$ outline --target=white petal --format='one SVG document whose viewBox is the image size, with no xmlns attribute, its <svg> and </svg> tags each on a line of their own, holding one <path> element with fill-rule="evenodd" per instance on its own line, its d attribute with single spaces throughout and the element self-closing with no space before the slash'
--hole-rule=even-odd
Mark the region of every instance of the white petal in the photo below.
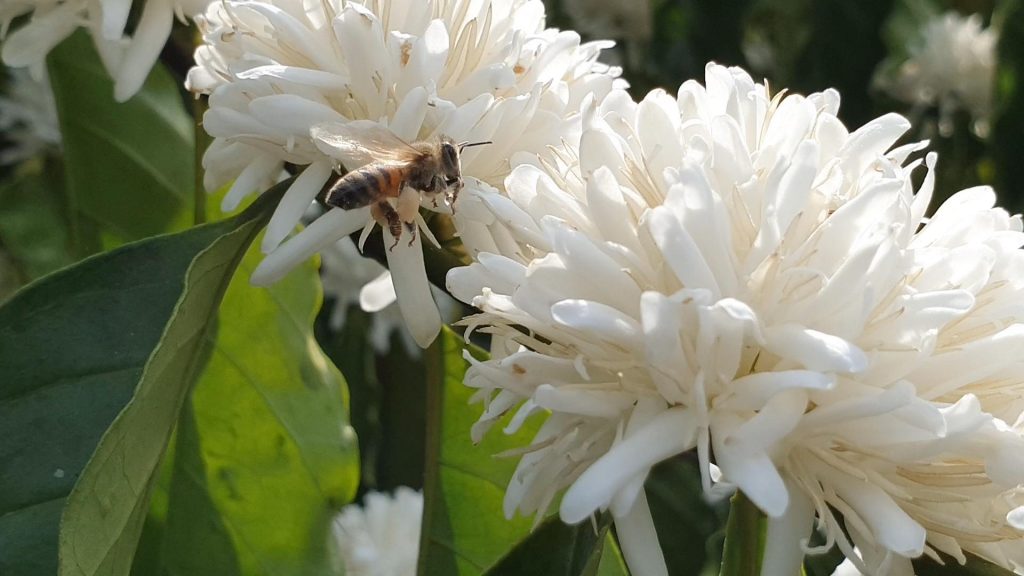
<svg viewBox="0 0 1024 576">
<path fill-rule="evenodd" d="M 623 554 L 631 574 L 638 576 L 668 576 L 668 572 L 645 494 L 641 490 L 630 513 L 615 518 L 616 531 Z"/>
<path fill-rule="evenodd" d="M 130 45 L 126 50 L 117 73 L 114 91 L 115 100 L 122 103 L 133 96 L 142 86 L 165 45 L 173 24 L 173 7 L 170 0 L 147 0 L 142 15 L 136 28 Z"/>
<path fill-rule="evenodd" d="M 599 508 L 608 505 L 613 495 L 638 473 L 644 473 L 657 463 L 693 447 L 696 431 L 696 422 L 689 410 L 681 406 L 663 411 L 643 428 L 614 446 L 586 470 L 564 494 L 560 508 L 560 514 L 563 521 L 571 524 L 581 521 Z"/>
<path fill-rule="evenodd" d="M 724 442 L 740 426 L 738 421 L 729 421 L 735 418 L 726 414 L 718 416 L 712 420 L 711 434 L 716 460 L 727 481 L 738 486 L 753 503 L 770 517 L 780 517 L 787 509 L 789 502 L 789 495 L 781 476 L 769 456 L 763 452 L 739 442 Z"/>
<path fill-rule="evenodd" d="M 410 90 L 395 113 L 389 125 L 389 129 L 397 136 L 405 141 L 412 142 L 419 139 L 419 135 L 428 107 L 428 97 L 427 92 L 421 85 Z"/>
<path fill-rule="evenodd" d="M 331 108 L 322 104 L 294 94 L 278 94 L 253 99 L 249 105 L 249 110 L 253 116 L 266 125 L 281 131 L 290 135 L 308 137 L 311 129 L 315 124 L 345 120 L 340 114 Z"/>
<path fill-rule="evenodd" d="M 395 302 L 397 298 L 391 274 L 389 271 L 384 271 L 377 277 L 366 284 L 360 291 L 359 301 L 361 309 L 366 312 L 371 313 L 378 312 Z"/>
<path fill-rule="evenodd" d="M 834 388 L 836 381 L 834 376 L 819 372 L 803 370 L 785 370 L 781 371 L 753 373 L 734 380 L 730 387 L 730 397 L 716 406 L 736 410 L 760 410 L 768 400 L 782 391 L 792 389 L 827 390 Z"/>
<path fill-rule="evenodd" d="M 347 87 L 348 81 L 346 77 L 336 73 L 321 70 L 276 64 L 263 65 L 240 71 L 235 75 L 240 79 L 247 80 L 259 80 L 269 78 L 283 80 L 297 84 L 330 91 L 342 90 Z M 196 67 L 192 70 L 201 70 Z"/>
<path fill-rule="evenodd" d="M 290 187 L 275 210 L 267 226 L 261 246 L 263 252 L 268 253 L 276 248 L 301 220 L 302 216 L 312 203 L 332 172 L 330 162 L 322 161 L 309 165 L 296 179 Z"/>
<path fill-rule="evenodd" d="M 804 548 L 811 534 L 815 513 L 812 502 L 804 494 L 800 488 L 787 478 L 785 482 L 790 498 L 790 504 L 785 513 L 780 517 L 768 519 L 767 535 L 761 572 L 761 576 L 792 575 L 800 574 L 804 555 Z"/>
<path fill-rule="evenodd" d="M 667 263 L 685 288 L 710 290 L 716 297 L 720 294 L 719 285 L 706 261 L 700 248 L 675 216 L 668 208 L 660 207 L 649 212 L 647 222 L 652 237 L 664 256 Z"/>
<path fill-rule="evenodd" d="M 797 361 L 807 368 L 813 370 L 855 373 L 864 370 L 868 365 L 868 358 L 856 345 L 841 338 L 792 324 L 767 328 L 765 348 L 777 355 Z"/>
<path fill-rule="evenodd" d="M 239 175 L 221 202 L 221 211 L 226 212 L 231 212 L 238 208 L 242 201 L 251 194 L 260 190 L 268 184 L 273 175 L 281 170 L 281 162 L 272 156 L 264 154 L 254 158 Z"/>
<path fill-rule="evenodd" d="M 610 343 L 626 349 L 640 348 L 642 344 L 641 336 L 642 332 L 641 326 L 634 319 L 614 308 L 598 302 L 577 299 L 557 301 L 551 308 L 551 316 L 558 323 L 605 340 Z"/>
<path fill-rule="evenodd" d="M 874 484 L 850 477 L 841 472 L 836 471 L 828 475 L 828 481 L 836 490 L 839 496 L 851 506 L 870 528 L 873 536 L 885 548 L 905 557 L 916 557 L 922 554 L 924 549 L 926 533 L 924 528 L 910 517 L 884 490 Z"/>
<path fill-rule="evenodd" d="M 414 339 L 422 349 L 428 347 L 440 332 L 442 324 L 437 307 L 432 297 L 427 279 L 419 234 L 410 247 L 404 232 L 395 247 L 385 250 L 400 310 L 407 326 Z"/>
<path fill-rule="evenodd" d="M 580 388 L 561 387 L 557 388 L 549 384 L 543 384 L 538 386 L 534 394 L 534 400 L 539 407 L 558 412 L 606 418 L 617 418 L 635 402 L 635 395 L 626 392 L 591 390 Z"/>
<path fill-rule="evenodd" d="M 313 255 L 329 246 L 341 238 L 359 230 L 370 219 L 369 208 L 347 211 L 336 208 L 327 212 L 291 239 L 281 245 L 263 259 L 252 274 L 250 281 L 254 285 L 265 286 L 278 281 L 297 265 Z"/>
<path fill-rule="evenodd" d="M 78 27 L 78 12 L 82 9 L 76 2 L 66 2 L 41 16 L 35 17 L 29 22 L 9 35 L 4 41 L 0 53 L 5 64 L 12 67 L 25 67 L 43 61 L 49 51 L 66 38 Z"/>
<path fill-rule="evenodd" d="M 102 15 L 102 22 L 101 33 L 104 38 L 110 40 L 115 40 L 119 39 L 123 36 L 132 4 L 131 0 L 101 0 L 100 3 Z"/>
</svg>

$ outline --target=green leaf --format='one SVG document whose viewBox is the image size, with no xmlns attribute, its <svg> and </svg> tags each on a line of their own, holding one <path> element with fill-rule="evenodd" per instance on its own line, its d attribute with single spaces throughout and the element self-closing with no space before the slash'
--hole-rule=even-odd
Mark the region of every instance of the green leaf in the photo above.
<svg viewBox="0 0 1024 576">
<path fill-rule="evenodd" d="M 753 503 L 739 491 L 732 498 L 726 532 L 720 576 L 758 576 L 761 571 L 766 535 L 766 517 Z"/>
<path fill-rule="evenodd" d="M 28 165 L 0 188 L 0 241 L 13 259 L 16 267 L 27 281 L 34 279 L 72 263 L 74 259 L 68 249 L 66 224 L 61 210 L 57 203 L 60 186 L 41 164 Z"/>
<path fill-rule="evenodd" d="M 699 471 L 693 453 L 675 457 L 659 464 L 653 469 L 645 484 L 645 489 L 662 550 L 670 574 L 688 574 L 717 573 L 721 562 L 721 534 L 724 530 L 728 509 L 727 501 L 711 505 L 706 502 L 701 485 Z"/>
<path fill-rule="evenodd" d="M 179 420 L 169 511 L 162 553 L 165 574 L 187 576 L 246 574 L 302 575 L 331 573 L 340 562 L 330 530 L 336 510 L 353 498 L 358 482 L 358 458 L 355 435 L 349 425 L 345 381 L 313 339 L 312 322 L 322 300 L 315 264 L 308 261 L 270 289 L 251 287 L 247 279 L 262 257 L 257 246 L 251 246 L 220 307 L 218 333 L 210 335 L 213 353 Z"/>
<path fill-rule="evenodd" d="M 133 244 L 56 272 L 24 288 L 0 309 L 0 365 L 4 366 L 4 379 L 0 384 L 0 506 L 0 573 L 9 576 L 56 574 L 59 526 L 61 574 L 126 574 L 144 514 L 150 483 L 184 394 L 198 364 L 201 339 L 237 262 L 266 217 L 278 194 L 270 194 L 266 200 L 235 219 Z"/>
<path fill-rule="evenodd" d="M 156 65 L 140 92 L 126 103 L 113 101 L 113 83 L 99 58 L 87 33 L 80 31 L 59 46 L 49 57 L 49 71 L 62 131 L 68 207 L 71 211 L 74 241 L 89 248 L 90 242 L 109 247 L 164 232 L 183 230 L 192 223 L 192 191 L 194 187 L 193 122 L 185 110 L 178 84 L 160 63 Z M 99 238 L 89 238 L 92 226 L 98 229 Z"/>
<path fill-rule="evenodd" d="M 505 489 L 517 463 L 515 458 L 494 458 L 495 453 L 527 445 L 535 434 L 539 423 L 535 420 L 529 422 L 514 436 L 506 436 L 496 429 L 476 446 L 470 441 L 470 429 L 483 408 L 467 406 L 473 391 L 462 384 L 467 364 L 461 355 L 465 346 L 460 337 L 445 329 L 433 346 L 425 352 L 428 373 L 427 436 L 428 447 L 424 493 L 424 515 L 421 539 L 419 573 L 434 576 L 484 574 L 521 541 L 529 536 L 532 519 L 520 517 L 505 520 L 502 505 Z M 484 357 L 486 353 L 472 348 L 473 356 Z"/>
<path fill-rule="evenodd" d="M 610 523 L 608 517 L 603 520 L 600 527 L 587 522 L 574 526 L 566 525 L 556 516 L 551 516 L 525 539 L 521 541 L 491 569 L 486 572 L 487 576 L 519 576 L 531 574 L 558 576 L 596 575 L 602 560 L 602 554 Z M 607 564 L 605 570 L 612 571 L 615 564 Z"/>
<path fill-rule="evenodd" d="M 610 532 L 605 536 L 604 547 L 600 560 L 600 563 L 596 572 L 597 576 L 630 576 L 622 553 L 615 539 Z"/>
</svg>

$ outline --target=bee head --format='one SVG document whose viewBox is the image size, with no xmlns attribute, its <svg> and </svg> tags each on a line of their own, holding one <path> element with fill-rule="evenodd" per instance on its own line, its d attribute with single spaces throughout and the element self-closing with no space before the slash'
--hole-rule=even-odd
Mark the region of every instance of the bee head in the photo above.
<svg viewBox="0 0 1024 576">
<path fill-rule="evenodd" d="M 457 147 L 455 143 L 446 138 L 441 141 L 441 167 L 446 179 L 459 178 L 461 175 L 461 170 L 459 156 L 461 149 Z"/>
</svg>

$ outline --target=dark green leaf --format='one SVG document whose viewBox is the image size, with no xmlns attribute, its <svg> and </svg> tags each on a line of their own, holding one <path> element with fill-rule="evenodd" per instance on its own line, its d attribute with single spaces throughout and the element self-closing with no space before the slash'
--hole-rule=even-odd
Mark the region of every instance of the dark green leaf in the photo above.
<svg viewBox="0 0 1024 576">
<path fill-rule="evenodd" d="M 531 574 L 541 574 L 553 576 L 592 576 L 598 573 L 609 525 L 608 518 L 601 522 L 601 527 L 585 522 L 575 526 L 566 525 L 556 516 L 551 516 L 527 537 L 521 541 L 491 569 L 485 573 L 489 576 L 519 576 Z M 615 563 L 607 564 L 603 574 L 610 574 Z"/>
<path fill-rule="evenodd" d="M 705 500 L 696 463 L 691 454 L 676 457 L 661 463 L 653 469 L 645 484 L 645 489 L 660 543 L 670 574 L 699 574 L 710 568 L 716 573 L 721 561 L 721 540 L 715 537 L 723 531 L 728 511 L 727 501 L 714 506 L 710 505 Z"/>
<path fill-rule="evenodd" d="M 529 422 L 514 436 L 505 436 L 497 427 L 479 445 L 472 445 L 469 431 L 481 411 L 481 406 L 466 406 L 473 391 L 462 384 L 466 366 L 462 353 L 465 346 L 460 337 L 445 329 L 433 346 L 425 352 L 428 369 L 428 446 L 424 495 L 425 502 L 419 573 L 434 576 L 482 574 L 495 565 L 518 543 L 529 536 L 533 519 L 520 517 L 506 520 L 501 509 L 505 488 L 516 466 L 515 458 L 495 458 L 493 454 L 528 444 L 536 432 L 538 421 Z M 478 349 L 473 349 L 474 355 L 485 355 Z"/>
<path fill-rule="evenodd" d="M 348 423 L 345 382 L 312 338 L 312 322 L 321 300 L 315 265 L 310 260 L 269 289 L 251 287 L 247 279 L 262 256 L 253 245 L 236 274 L 221 305 L 212 356 L 183 411 L 178 430 L 170 503 L 162 554 L 166 574 L 186 576 L 245 574 L 305 575 L 332 573 L 339 562 L 329 527 L 338 508 L 353 498 L 358 481 L 358 460 L 355 437 Z"/>
<path fill-rule="evenodd" d="M 57 573 L 58 526 L 67 500 L 61 531 L 63 574 L 126 573 L 147 501 L 149 484 L 197 359 L 198 344 L 238 259 L 261 224 L 268 207 L 266 201 L 236 219 L 138 243 L 87 260 L 46 277 L 23 289 L 0 309 L 0 364 L 5 368 L 0 387 L 0 573 L 11 576 Z"/>
<path fill-rule="evenodd" d="M 113 101 L 113 83 L 98 57 L 87 33 L 80 31 L 52 52 L 49 59 L 49 72 L 61 124 L 67 185 L 67 199 L 72 215 L 76 242 L 87 242 L 87 230 L 90 220 L 98 229 L 102 245 L 108 247 L 164 232 L 182 230 L 192 223 L 192 192 L 194 185 L 193 123 L 184 108 L 177 83 L 160 63 L 155 66 L 141 91 L 126 103 Z"/>
</svg>

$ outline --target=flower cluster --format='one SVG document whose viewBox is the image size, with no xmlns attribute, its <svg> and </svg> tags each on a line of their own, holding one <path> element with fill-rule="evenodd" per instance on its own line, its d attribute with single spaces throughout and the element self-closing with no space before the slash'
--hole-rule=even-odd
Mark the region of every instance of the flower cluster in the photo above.
<svg viewBox="0 0 1024 576">
<path fill-rule="evenodd" d="M 920 37 L 911 45 L 909 57 L 895 72 L 892 78 L 881 77 L 880 84 L 895 97 L 910 103 L 927 106 L 939 106 L 940 128 L 945 134 L 951 130 L 951 117 L 954 110 L 965 109 L 975 121 L 974 131 L 984 136 L 987 131 L 987 123 L 992 110 L 995 79 L 997 33 L 994 29 L 983 27 L 980 15 L 963 16 L 956 12 L 949 12 L 925 22 Z"/>
<path fill-rule="evenodd" d="M 170 33 L 175 15 L 182 21 L 203 11 L 211 0 L 147 0 L 131 37 L 125 35 L 133 0 L 10 0 L 0 7 L 0 39 L 4 39 L 2 50 L 2 61 L 10 67 L 30 67 L 38 78 L 42 73 L 46 54 L 82 25 L 89 30 L 103 62 L 115 80 L 114 96 L 117 101 L 126 101 L 139 90 L 159 56 Z M 8 35 L 8 28 L 14 18 L 30 13 L 32 18 L 24 25 Z"/>
<path fill-rule="evenodd" d="M 420 524 L 423 511 L 423 498 L 421 493 L 406 487 L 399 487 L 393 495 L 371 492 L 364 497 L 364 506 L 350 505 L 344 508 L 335 521 L 335 532 L 345 563 L 345 573 L 355 576 L 414 576 L 416 572 L 420 535 Z"/>
<path fill-rule="evenodd" d="M 771 518 L 765 573 L 796 574 L 814 521 L 863 573 L 909 573 L 909 558 L 943 552 L 963 562 L 965 550 L 1012 569 L 1022 567 L 1024 444 L 1019 424 L 1024 386 L 1024 252 L 1021 220 L 996 207 L 990 188 L 962 190 L 926 219 L 933 183 L 934 155 L 912 160 L 923 144 L 894 145 L 910 126 L 900 115 L 885 115 L 851 132 L 838 120 L 839 96 L 834 90 L 807 96 L 772 94 L 742 71 L 711 64 L 704 83 L 686 81 L 675 97 L 657 90 L 637 104 L 620 92 L 584 107 L 582 136 L 561 148 L 552 160 L 521 160 L 505 182 L 506 193 L 478 193 L 476 199 L 491 213 L 483 232 L 476 235 L 475 264 L 449 272 L 449 291 L 483 311 L 464 323 L 492 335 L 492 359 L 473 362 L 465 380 L 487 407 L 472 433 L 477 439 L 507 414 L 509 433 L 533 414 L 545 419 L 506 490 L 505 513 L 545 514 L 563 488 L 559 514 L 567 522 L 579 522 L 598 510 L 610 509 L 631 571 L 641 574 L 666 573 L 642 486 L 653 464 L 695 448 L 709 491 L 713 459 L 723 482 L 737 487 Z M 923 169 L 923 181 L 915 191 L 911 176 Z"/>
<path fill-rule="evenodd" d="M 192 92 L 211 95 L 203 127 L 216 138 L 204 157 L 205 185 L 212 191 L 233 181 L 224 203 L 229 209 L 278 178 L 286 165 L 305 166 L 271 219 L 262 247 L 269 254 L 252 277 L 257 285 L 276 281 L 298 262 L 350 233 L 375 225 L 370 208 L 331 211 L 289 241 L 283 242 L 341 162 L 349 171 L 372 159 L 347 156 L 317 136 L 327 127 L 357 120 L 375 122 L 408 143 L 445 135 L 457 141 L 491 142 L 488 146 L 467 149 L 461 159 L 467 190 L 500 185 L 509 170 L 509 159 L 525 153 L 538 154 L 578 132 L 578 110 L 584 97 L 598 97 L 611 91 L 619 71 L 596 62 L 597 55 L 608 43 L 581 43 L 577 33 L 546 29 L 542 1 L 397 0 L 389 2 L 328 1 L 302 4 L 287 0 L 229 0 L 213 5 L 199 21 L 205 42 L 196 52 L 197 66 L 190 71 L 187 83 Z M 441 322 L 427 286 L 419 236 L 432 237 L 419 217 L 387 253 L 401 311 L 416 341 L 424 347 L 437 335 Z M 426 200 L 425 208 L 450 212 L 450 207 Z M 417 224 L 424 233 L 411 234 Z M 419 192 L 405 190 L 402 197 Z"/>
</svg>

